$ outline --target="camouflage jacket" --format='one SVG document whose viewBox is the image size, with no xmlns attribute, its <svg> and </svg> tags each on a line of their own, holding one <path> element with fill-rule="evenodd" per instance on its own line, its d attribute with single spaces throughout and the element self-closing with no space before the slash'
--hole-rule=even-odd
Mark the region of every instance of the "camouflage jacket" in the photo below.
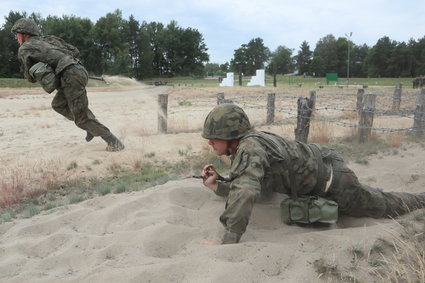
<svg viewBox="0 0 425 283">
<path fill-rule="evenodd" d="M 21 70 L 26 78 L 31 82 L 35 82 L 35 79 L 29 74 L 29 70 L 34 64 L 41 62 L 49 64 L 57 75 L 69 65 L 78 64 L 77 56 L 79 53 L 78 49 L 57 37 L 51 36 L 31 36 L 21 45 L 18 51 L 18 58 L 21 64 Z"/>
<path fill-rule="evenodd" d="M 287 194 L 291 194 L 291 188 L 296 184 L 298 195 L 305 195 L 310 194 L 317 182 L 318 163 L 309 145 L 299 142 L 286 140 L 275 134 L 251 130 L 241 139 L 235 155 L 232 159 L 232 163 L 228 182 L 219 182 L 216 194 L 222 196 L 228 196 L 226 208 L 220 219 L 228 231 L 241 235 L 246 229 L 255 198 L 260 194 L 266 194 L 272 192 L 277 192 Z M 325 147 L 318 145 L 323 161 L 326 176 L 322 177 L 327 181 L 330 177 L 330 150 Z M 294 175 L 291 181 L 289 176 L 292 171 Z"/>
</svg>

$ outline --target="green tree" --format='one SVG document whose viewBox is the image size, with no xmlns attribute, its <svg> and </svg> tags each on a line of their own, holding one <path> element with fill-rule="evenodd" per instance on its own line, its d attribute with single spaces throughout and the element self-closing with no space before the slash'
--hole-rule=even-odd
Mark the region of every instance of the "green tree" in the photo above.
<svg viewBox="0 0 425 283">
<path fill-rule="evenodd" d="M 67 16 L 65 15 L 61 18 L 54 16 L 48 16 L 44 21 L 42 19 L 43 33 L 47 35 L 55 35 L 61 37 L 62 39 L 78 48 L 80 52 L 80 59 L 88 71 L 96 73 L 98 70 L 99 57 L 92 56 L 95 54 L 96 45 L 92 36 L 93 23 L 89 19 L 85 19 L 74 16 Z"/>
<path fill-rule="evenodd" d="M 310 47 L 306 41 L 303 41 L 300 47 L 300 50 L 297 55 L 296 65 L 298 69 L 298 73 L 302 74 L 307 73 L 309 72 L 311 61 L 312 63 L 312 57 L 313 53 L 310 49 Z"/>
<path fill-rule="evenodd" d="M 377 41 L 377 42 L 370 50 L 366 58 L 366 62 L 367 66 L 368 76 L 375 77 L 390 77 L 390 70 L 389 65 L 391 56 L 397 44 L 397 43 L 389 38 L 390 37 L 385 36 Z"/>
<path fill-rule="evenodd" d="M 369 50 L 369 47 L 365 44 L 358 46 L 353 44 L 350 54 L 350 76 L 353 77 L 366 77 L 367 75 L 367 71 L 366 73 L 364 69 L 365 60 Z"/>
<path fill-rule="evenodd" d="M 312 62 L 310 66 L 310 73 L 314 76 L 325 76 L 326 72 L 326 64 L 324 59 L 320 56 L 315 56 L 312 61 Z"/>
<path fill-rule="evenodd" d="M 184 29 L 178 26 L 177 21 L 171 21 L 164 30 L 160 33 L 160 42 L 162 43 L 165 56 L 165 61 L 163 65 L 164 70 L 169 73 L 175 75 L 203 75 L 203 62 L 207 62 L 209 59 L 206 46 L 203 40 L 202 34 L 198 30 L 190 28 Z"/>
<path fill-rule="evenodd" d="M 109 13 L 104 17 L 99 18 L 94 27 L 94 34 L 96 42 L 100 45 L 102 58 L 100 63 L 102 67 L 103 73 L 114 75 L 118 74 L 125 75 L 131 75 L 131 71 L 130 44 L 126 41 L 129 33 L 127 21 L 122 18 L 122 13 L 118 8 L 115 12 Z"/>
<path fill-rule="evenodd" d="M 410 59 L 411 53 L 409 49 L 407 44 L 404 42 L 402 42 L 397 44 L 391 54 L 390 60 L 389 61 L 388 72 L 391 77 L 406 77 L 411 76 L 411 70 Z"/>
<path fill-rule="evenodd" d="M 278 46 L 276 50 L 271 54 L 271 60 L 270 64 L 267 69 L 269 73 L 286 74 L 294 71 L 294 61 L 292 57 L 292 54 L 293 50 L 284 46 Z"/>
<path fill-rule="evenodd" d="M 314 57 L 319 57 L 324 61 L 319 64 L 323 64 L 324 72 L 320 72 L 321 74 L 325 73 L 334 72 L 338 72 L 338 62 L 339 64 L 338 55 L 338 47 L 337 42 L 335 38 L 332 34 L 329 34 L 319 40 L 316 45 L 314 52 Z M 316 71 L 316 75 L 318 74 Z"/>
<path fill-rule="evenodd" d="M 411 75 L 415 77 L 416 76 L 420 76 L 425 75 L 425 37 L 421 38 L 416 41 L 412 39 L 410 40 L 408 45 L 411 53 L 410 61 L 411 69 L 412 67 Z"/>
<path fill-rule="evenodd" d="M 336 58 L 334 72 L 338 73 L 340 77 L 347 77 L 347 65 L 349 62 L 351 66 L 352 64 L 352 59 L 351 61 L 352 53 L 351 51 L 350 53 L 350 58 L 348 61 L 348 44 L 350 44 L 350 49 L 352 49 L 354 44 L 352 42 L 348 42 L 347 38 L 343 37 L 339 37 L 335 42 L 336 46 Z M 352 74 L 350 71 L 350 75 L 352 78 Z"/>
<path fill-rule="evenodd" d="M 140 79 L 153 76 L 153 53 L 152 49 L 150 45 L 150 41 L 149 34 L 146 28 L 146 24 L 144 22 L 141 26 L 138 21 L 131 15 L 128 22 L 128 29 L 129 31 L 127 41 L 129 44 L 129 50 L 131 71 L 131 75 L 136 78 Z"/>
<path fill-rule="evenodd" d="M 242 44 L 240 48 L 235 50 L 233 59 L 231 61 L 231 67 L 235 72 L 239 72 L 240 67 L 242 72 L 248 75 L 254 75 L 257 69 L 263 69 L 268 61 L 270 57 L 270 50 L 264 44 L 262 38 L 254 38 L 247 44 Z"/>
<path fill-rule="evenodd" d="M 154 75 L 161 76 L 168 71 L 164 69 L 165 61 L 166 63 L 165 56 L 164 45 L 162 41 L 161 34 L 164 30 L 164 26 L 162 23 L 152 22 L 150 24 L 144 23 L 142 28 L 146 31 L 149 37 L 151 47 L 153 55 L 152 63 L 152 67 Z"/>
<path fill-rule="evenodd" d="M 222 75 L 223 73 L 220 68 L 220 65 L 217 63 L 206 63 L 205 66 L 204 71 L 205 69 L 205 75 L 208 76 Z"/>
<path fill-rule="evenodd" d="M 20 70 L 19 62 L 17 56 L 19 45 L 11 33 L 11 29 L 14 23 L 19 19 L 23 17 L 27 17 L 27 14 L 18 12 L 10 11 L 8 15 L 5 17 L 5 21 L 0 32 L 0 77 L 22 77 Z"/>
<path fill-rule="evenodd" d="M 223 64 L 220 64 L 220 69 L 223 74 L 229 72 L 230 66 L 231 65 L 227 62 Z"/>
</svg>

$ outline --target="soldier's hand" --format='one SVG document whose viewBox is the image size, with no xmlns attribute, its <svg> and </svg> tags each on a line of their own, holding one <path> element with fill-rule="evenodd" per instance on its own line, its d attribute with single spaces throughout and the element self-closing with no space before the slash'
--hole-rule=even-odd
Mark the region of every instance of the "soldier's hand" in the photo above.
<svg viewBox="0 0 425 283">
<path fill-rule="evenodd" d="M 203 181 L 204 185 L 214 191 L 216 191 L 218 185 L 217 182 L 218 175 L 213 165 L 211 164 L 207 164 L 209 165 L 205 165 L 203 169 L 201 174 L 203 178 Z"/>
</svg>

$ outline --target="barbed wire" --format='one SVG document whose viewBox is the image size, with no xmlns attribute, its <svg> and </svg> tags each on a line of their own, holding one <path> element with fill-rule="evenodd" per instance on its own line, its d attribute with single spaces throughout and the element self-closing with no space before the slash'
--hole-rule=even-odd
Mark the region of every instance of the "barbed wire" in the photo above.
<svg viewBox="0 0 425 283">
<path fill-rule="evenodd" d="M 274 107 L 274 110 L 287 116 L 282 118 L 282 120 L 290 120 L 298 118 L 302 118 L 329 123 L 335 124 L 339 126 L 360 129 L 368 129 L 376 131 L 387 132 L 422 131 L 422 129 L 415 129 L 414 127 L 400 128 L 370 127 L 346 122 L 323 116 L 304 117 L 299 115 L 298 110 L 292 107 L 281 107 Z M 346 100 L 350 97 L 355 98 L 359 95 L 351 93 L 326 93 L 320 90 L 316 94 L 316 112 L 334 111 L 349 112 L 359 112 L 359 110 L 346 107 L 342 107 L 333 103 L 326 103 L 321 100 L 332 98 L 332 100 Z M 227 91 L 223 91 L 227 98 L 226 100 L 241 105 L 246 108 L 268 110 L 267 105 L 259 104 L 259 102 L 266 102 L 269 94 L 265 92 L 259 93 L 255 91 L 242 95 L 236 95 Z M 419 119 L 415 118 L 416 114 L 420 115 L 425 114 L 425 112 L 420 112 L 410 109 L 401 109 L 397 111 L 391 109 L 394 106 L 381 102 L 378 98 L 375 103 L 388 109 L 362 109 L 361 112 L 368 113 L 374 113 L 374 115 L 385 116 L 392 118 L 396 118 L 400 117 L 405 118 L 412 119 L 419 122 L 425 122 L 425 119 Z M 286 101 L 306 97 L 299 95 L 291 95 L 289 91 L 268 92 L 275 94 L 275 102 L 281 103 Z M 187 98 L 177 97 L 176 101 L 190 101 L 191 105 L 202 106 L 211 106 L 211 98 Z M 211 94 L 217 96 L 218 92 L 215 90 L 208 90 L 201 88 L 186 88 L 186 90 L 195 90 L 204 93 Z M 416 93 L 414 94 L 404 94 L 401 100 L 405 101 L 413 98 L 417 98 L 420 94 Z M 385 94 L 375 93 L 376 97 L 393 99 L 393 94 Z M 187 109 L 173 110 L 169 114 L 175 114 L 179 112 L 187 112 Z M 204 112 L 206 110 L 200 109 L 190 109 L 194 111 Z M 180 88 L 175 91 L 184 91 L 185 89 Z M 350 102 L 356 102 L 353 98 Z"/>
</svg>

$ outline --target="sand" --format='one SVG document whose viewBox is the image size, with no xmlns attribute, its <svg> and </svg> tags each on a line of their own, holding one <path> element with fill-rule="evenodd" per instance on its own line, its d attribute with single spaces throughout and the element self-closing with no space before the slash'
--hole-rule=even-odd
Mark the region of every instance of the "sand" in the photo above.
<svg viewBox="0 0 425 283">
<path fill-rule="evenodd" d="M 249 225 L 239 244 L 215 246 L 202 246 L 202 240 L 220 240 L 223 230 L 218 218 L 225 206 L 225 199 L 217 196 L 203 186 L 200 180 L 182 179 L 140 191 L 120 194 L 112 194 L 53 209 L 28 219 L 17 219 L 0 225 L 0 282 L 319 282 L 340 281 L 333 277 L 319 274 L 317 265 L 323 261 L 330 265 L 337 265 L 339 274 L 363 282 L 373 282 L 370 267 L 353 260 L 352 247 L 361 247 L 366 251 L 378 240 L 397 227 L 394 220 L 342 217 L 337 225 L 313 227 L 288 226 L 282 223 L 279 216 L 279 203 L 283 196 L 277 195 L 272 200 L 260 200 L 255 205 Z M 56 168 L 60 174 L 77 176 L 109 174 L 107 168 L 113 163 L 124 163 L 129 166 L 138 160 L 146 160 L 146 154 L 154 152 L 157 159 L 179 160 L 178 150 L 187 150 L 194 153 L 202 151 L 205 143 L 199 136 L 199 132 L 156 135 L 156 96 L 161 93 L 170 92 L 170 88 L 140 85 L 124 90 L 99 91 L 89 88 L 90 107 L 97 117 L 125 142 L 126 150 L 116 153 L 108 153 L 102 140 L 96 139 L 88 144 L 84 140 L 84 133 L 49 108 L 51 96 L 34 90 L 27 90 L 0 98 L 0 119 L 1 173 L 6 174 L 13 168 Z M 380 154 L 370 157 L 368 165 L 350 164 L 362 182 L 391 191 L 422 192 L 425 186 L 425 151 L 420 146 L 409 146 L 387 155 Z M 189 111 L 178 107 L 178 99 L 170 97 L 170 108 L 177 109 L 173 122 L 178 128 L 201 128 L 203 119 L 214 103 Z M 74 160 L 79 166 L 70 172 L 64 168 Z M 95 160 L 101 161 L 99 166 L 92 165 Z"/>
</svg>

